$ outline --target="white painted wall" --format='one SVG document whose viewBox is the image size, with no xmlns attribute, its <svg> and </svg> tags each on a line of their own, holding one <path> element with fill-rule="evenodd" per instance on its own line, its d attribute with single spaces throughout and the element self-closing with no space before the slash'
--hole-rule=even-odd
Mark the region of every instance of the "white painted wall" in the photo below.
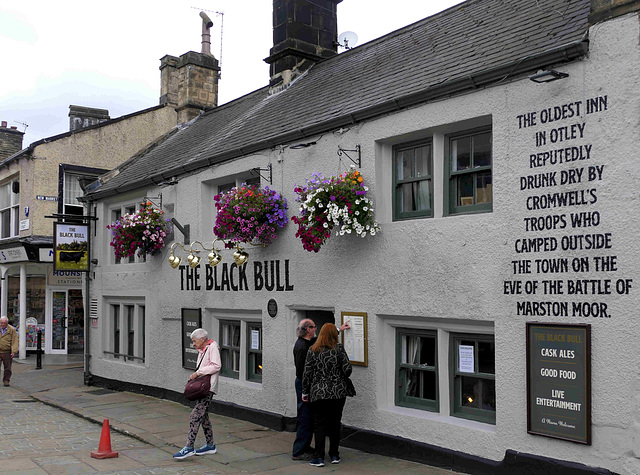
<svg viewBox="0 0 640 475">
<path fill-rule="evenodd" d="M 217 338 L 216 315 L 262 320 L 264 335 L 263 384 L 221 378 L 218 399 L 289 416 L 295 416 L 294 371 L 291 353 L 298 310 L 311 309 L 342 311 L 368 312 L 369 320 L 368 366 L 353 369 L 358 398 L 346 402 L 344 424 L 396 435 L 500 461 L 508 449 L 592 465 L 627 474 L 640 473 L 638 458 L 640 389 L 638 364 L 640 328 L 634 321 L 640 302 L 638 295 L 640 257 L 636 241 L 640 231 L 637 158 L 640 141 L 640 77 L 639 22 L 635 14 L 594 26 L 590 33 L 590 52 L 583 61 L 556 67 L 571 77 L 548 84 L 536 84 L 525 78 L 507 78 L 495 87 L 428 104 L 322 136 L 316 146 L 298 150 L 267 150 L 181 178 L 177 186 L 143 190 L 99 205 L 100 224 L 109 223 L 108 205 L 161 194 L 181 224 L 191 225 L 191 240 L 210 239 L 215 210 L 207 182 L 273 164 L 273 186 L 289 200 L 290 216 L 297 212 L 293 189 L 317 170 L 328 176 L 346 170 L 349 161 L 338 162 L 337 148 L 362 147 L 362 173 L 371 191 L 382 232 L 373 238 L 332 237 L 317 255 L 304 251 L 291 222 L 280 234 L 276 243 L 266 248 L 249 248 L 249 285 L 255 261 L 290 260 L 292 292 L 180 290 L 180 271 L 169 268 L 168 250 L 142 264 L 114 266 L 106 229 L 100 225 L 93 243 L 100 262 L 91 287 L 92 297 L 100 298 L 99 330 L 91 329 L 91 372 L 99 376 L 181 391 L 189 371 L 181 368 L 180 308 L 203 308 L 204 326 Z M 447 359 L 447 331 L 495 333 L 496 351 L 497 421 L 494 426 L 448 416 L 448 400 L 441 401 L 440 414 L 394 406 L 395 328 L 401 326 L 438 329 L 440 361 Z M 588 446 L 526 434 L 526 404 L 525 325 L 527 321 L 592 324 L 592 372 L 593 444 Z M 444 134 L 480 123 L 493 125 L 493 213 L 443 217 L 443 160 Z M 430 135 L 434 136 L 435 218 L 393 222 L 391 211 L 391 150 L 392 144 Z M 122 296 L 143 297 L 147 308 L 147 358 L 143 367 L 102 358 L 106 327 L 105 298 Z M 540 280 L 545 279 L 634 279 L 629 295 L 582 296 L 556 295 L 516 296 L 504 295 L 503 280 Z M 617 255 L 617 271 L 521 276 L 513 274 L 512 260 L 557 257 L 592 257 L 602 255 Z M 520 254 L 515 251 L 516 239 L 612 232 L 612 249 L 605 251 L 576 251 Z M 517 300 L 584 301 L 606 302 L 610 318 L 532 317 L 517 315 Z M 608 98 L 606 111 L 520 129 L 518 115 L 569 103 L 599 96 Z M 535 190 L 520 190 L 520 176 L 604 164 L 602 180 Z M 524 217 L 598 210 L 602 222 L 595 228 L 525 232 Z M 538 211 L 526 210 L 527 196 L 595 188 L 596 204 Z M 530 168 L 529 155 L 558 147 L 591 144 L 591 159 L 573 164 Z M 584 137 L 542 147 L 535 146 L 535 133 L 577 123 L 584 124 Z M 273 319 L 265 311 L 270 298 L 276 299 L 280 313 Z M 440 387 L 448 385 L 448 374 L 440 374 Z M 231 263 L 231 252 L 224 252 L 225 261 Z"/>
</svg>

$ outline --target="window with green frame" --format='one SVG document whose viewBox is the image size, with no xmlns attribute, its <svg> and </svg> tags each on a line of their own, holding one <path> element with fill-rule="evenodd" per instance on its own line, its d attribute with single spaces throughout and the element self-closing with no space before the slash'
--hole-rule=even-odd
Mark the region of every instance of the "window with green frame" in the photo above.
<svg viewBox="0 0 640 475">
<path fill-rule="evenodd" d="M 435 331 L 408 329 L 397 329 L 396 358 L 396 376 L 397 380 L 396 405 L 432 411 L 439 411 L 438 392 L 437 351 L 437 336 Z"/>
<path fill-rule="evenodd" d="M 220 343 L 221 369 L 220 373 L 224 376 L 226 376 L 238 379 L 240 370 L 240 331 L 241 325 L 239 321 L 220 321 Z"/>
<path fill-rule="evenodd" d="M 247 323 L 248 340 L 247 351 L 247 378 L 249 381 L 262 382 L 262 323 Z"/>
<path fill-rule="evenodd" d="M 451 361 L 452 371 L 451 412 L 453 416 L 495 424 L 496 416 L 495 367 L 495 345 L 493 335 L 481 335 L 451 334 L 452 357 Z"/>
<path fill-rule="evenodd" d="M 448 214 L 453 214 L 475 212 L 488 212 L 492 210 L 492 133 L 490 128 L 477 130 L 449 136 L 447 141 L 449 162 L 447 169 L 446 185 L 448 189 Z"/>
<path fill-rule="evenodd" d="M 432 179 L 433 169 L 433 162 L 432 141 L 428 140 L 395 146 L 393 150 L 393 219 L 398 220 L 422 217 L 433 217 L 433 183 Z"/>
</svg>

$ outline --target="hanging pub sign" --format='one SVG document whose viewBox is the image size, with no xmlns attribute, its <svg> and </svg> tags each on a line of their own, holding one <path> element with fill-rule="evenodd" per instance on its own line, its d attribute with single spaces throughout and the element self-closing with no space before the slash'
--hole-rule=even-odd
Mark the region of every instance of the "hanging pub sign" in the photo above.
<svg viewBox="0 0 640 475">
<path fill-rule="evenodd" d="M 182 366 L 187 369 L 195 370 L 197 365 L 198 351 L 194 347 L 191 338 L 191 333 L 195 330 L 201 327 L 201 309 L 191 309 L 181 308 L 182 316 Z"/>
<path fill-rule="evenodd" d="M 591 445 L 591 326 L 584 324 L 555 324 L 527 323 L 527 433 Z"/>
<path fill-rule="evenodd" d="M 53 263 L 55 271 L 65 271 L 88 272 L 90 259 L 89 256 L 89 224 L 73 224 L 54 222 L 54 256 Z"/>
</svg>

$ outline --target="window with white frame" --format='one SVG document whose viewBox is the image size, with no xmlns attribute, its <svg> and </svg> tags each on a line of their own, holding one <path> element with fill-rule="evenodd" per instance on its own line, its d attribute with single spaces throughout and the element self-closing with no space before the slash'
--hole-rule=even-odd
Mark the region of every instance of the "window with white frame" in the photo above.
<svg viewBox="0 0 640 475">
<path fill-rule="evenodd" d="M 396 345 L 395 350 L 395 405 L 410 408 L 439 413 L 443 416 L 469 419 L 495 425 L 496 417 L 495 366 L 495 347 L 493 334 L 456 332 L 454 328 L 422 328 L 394 327 Z M 448 374 L 449 384 L 438 384 L 446 380 Z"/>
<path fill-rule="evenodd" d="M 140 206 L 131 204 L 115 208 L 111 208 L 110 215 L 111 223 L 114 223 L 119 220 L 125 215 L 134 213 L 139 210 Z M 141 257 L 136 254 L 125 258 L 117 258 L 111 253 L 110 253 L 115 264 L 132 263 L 137 263 L 146 262 L 146 255 L 141 256 Z M 111 233 L 107 233 L 106 235 L 109 242 L 111 241 L 112 237 Z M 106 248 L 110 248 L 108 242 Z"/>
<path fill-rule="evenodd" d="M 84 212 L 84 208 L 82 204 L 78 199 L 80 197 L 84 194 L 80 185 L 81 175 L 70 173 L 64 173 L 63 200 L 63 214 L 68 215 L 83 216 Z"/>
<path fill-rule="evenodd" d="M 0 238 L 11 238 L 19 235 L 19 214 L 20 198 L 19 181 L 15 180 L 0 186 Z"/>
<path fill-rule="evenodd" d="M 484 128 L 450 135 L 446 143 L 448 150 L 448 164 L 446 168 L 448 175 L 446 182 L 449 188 L 447 209 L 449 214 L 455 214 L 473 212 L 486 212 L 492 210 L 492 134 L 491 129 Z"/>
<path fill-rule="evenodd" d="M 104 333 L 106 337 L 104 355 L 129 363 L 145 363 L 145 306 L 143 300 L 129 300 L 115 301 L 111 300 L 107 304 L 108 314 L 106 321 L 107 328 Z"/>
<path fill-rule="evenodd" d="M 255 318 L 236 318 L 230 315 L 214 317 L 218 327 L 218 334 L 217 341 L 220 349 L 221 361 L 220 375 L 243 381 L 262 383 L 262 357 L 263 341 L 262 322 Z"/>
</svg>

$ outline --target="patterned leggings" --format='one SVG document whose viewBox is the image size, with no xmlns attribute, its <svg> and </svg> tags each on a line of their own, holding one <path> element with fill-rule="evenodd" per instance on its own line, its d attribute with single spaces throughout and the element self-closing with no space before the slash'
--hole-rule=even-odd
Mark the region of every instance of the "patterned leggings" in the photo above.
<svg viewBox="0 0 640 475">
<path fill-rule="evenodd" d="M 209 416 L 208 411 L 211 400 L 211 393 L 207 397 L 197 400 L 195 406 L 191 412 L 187 442 L 186 446 L 190 447 L 194 447 L 197 435 L 200 425 L 202 425 L 203 431 L 208 445 L 212 445 L 214 442 L 214 437 L 212 425 Z"/>
</svg>

